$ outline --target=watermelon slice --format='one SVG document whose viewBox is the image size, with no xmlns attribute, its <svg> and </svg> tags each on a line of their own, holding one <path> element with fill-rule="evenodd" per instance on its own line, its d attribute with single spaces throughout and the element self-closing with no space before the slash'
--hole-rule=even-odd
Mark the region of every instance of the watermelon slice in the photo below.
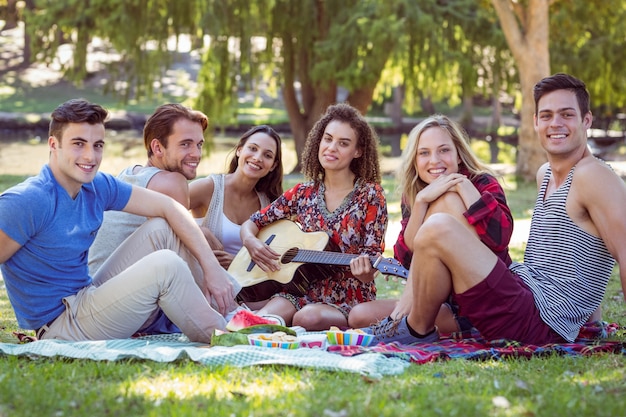
<svg viewBox="0 0 626 417">
<path fill-rule="evenodd" d="M 232 332 L 238 331 L 238 330 L 255 325 L 266 324 L 276 324 L 276 320 L 271 319 L 267 319 L 247 310 L 239 310 L 233 317 L 226 326 L 226 329 Z"/>
</svg>

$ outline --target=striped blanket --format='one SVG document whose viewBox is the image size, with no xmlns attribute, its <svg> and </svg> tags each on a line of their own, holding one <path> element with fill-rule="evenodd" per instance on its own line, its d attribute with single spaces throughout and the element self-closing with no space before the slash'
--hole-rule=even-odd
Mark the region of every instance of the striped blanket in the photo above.
<svg viewBox="0 0 626 417">
<path fill-rule="evenodd" d="M 554 355 L 590 355 L 598 353 L 608 353 L 626 355 L 626 342 L 619 340 L 607 340 L 607 338 L 615 339 L 619 332 L 620 328 L 616 323 L 595 322 L 586 324 L 581 330 L 577 339 L 574 343 L 551 344 L 541 346 L 524 344 L 509 340 L 485 340 L 475 331 L 446 335 L 438 343 L 421 344 L 417 345 L 381 344 L 369 347 L 347 346 L 330 346 L 328 350 L 348 357 L 367 352 L 373 352 L 380 353 L 388 357 L 396 357 L 417 364 L 421 364 L 439 360 L 460 359 L 479 360 L 513 358 L 524 358 Z"/>
</svg>

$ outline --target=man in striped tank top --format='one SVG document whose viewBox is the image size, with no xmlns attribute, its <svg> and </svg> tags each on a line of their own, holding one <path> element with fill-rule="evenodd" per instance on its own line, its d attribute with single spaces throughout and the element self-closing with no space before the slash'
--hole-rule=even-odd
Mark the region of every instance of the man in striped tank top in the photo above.
<svg viewBox="0 0 626 417">
<path fill-rule="evenodd" d="M 375 339 L 379 342 L 397 342 L 405 344 L 437 341 L 439 336 L 434 320 L 441 304 L 452 293 L 460 307 L 460 314 L 467 316 L 486 339 L 510 339 L 532 344 L 571 342 L 575 340 L 581 327 L 599 307 L 616 260 L 618 264 L 626 262 L 626 219 L 622 211 L 626 204 L 626 186 L 608 165 L 593 156 L 587 145 L 587 132 L 592 123 L 588 92 L 584 83 L 571 75 L 559 73 L 542 79 L 534 87 L 535 110 L 534 127 L 548 160 L 537 173 L 538 193 L 523 263 L 512 263 L 509 268 L 457 220 L 446 214 L 434 214 L 425 221 L 414 239 L 415 250 L 410 271 L 413 282 L 413 306 L 408 316 L 385 328 Z M 626 294 L 626 269 L 620 266 L 620 278 Z"/>
</svg>

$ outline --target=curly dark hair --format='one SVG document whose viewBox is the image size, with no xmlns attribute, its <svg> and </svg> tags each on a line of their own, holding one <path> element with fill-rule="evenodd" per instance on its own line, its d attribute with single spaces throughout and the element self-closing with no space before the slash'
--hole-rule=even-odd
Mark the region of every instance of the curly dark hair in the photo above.
<svg viewBox="0 0 626 417">
<path fill-rule="evenodd" d="M 71 99 L 59 105 L 51 114 L 51 119 L 49 125 L 49 136 L 54 136 L 61 141 L 63 132 L 68 124 L 73 123 L 104 124 L 109 112 L 98 104 L 92 103 L 84 99 Z"/>
<path fill-rule="evenodd" d="M 283 176 L 282 153 L 281 146 L 282 142 L 280 136 L 274 129 L 267 125 L 258 125 L 251 128 L 243 134 L 234 149 L 234 154 L 230 161 L 229 166 L 228 173 L 232 173 L 236 171 L 239 159 L 235 152 L 240 148 L 243 147 L 250 137 L 257 133 L 262 133 L 266 134 L 275 140 L 277 149 L 275 156 L 276 168 L 270 172 L 259 180 L 256 185 L 255 189 L 260 192 L 264 192 L 268 197 L 272 201 L 279 197 L 283 192 L 282 183 Z"/>
<path fill-rule="evenodd" d="M 357 141 L 357 146 L 361 151 L 361 156 L 352 160 L 350 164 L 351 171 L 355 174 L 357 179 L 361 178 L 369 182 L 381 183 L 381 177 L 378 150 L 378 135 L 356 108 L 346 103 L 337 103 L 328 107 L 325 113 L 315 124 L 309 133 L 301 156 L 302 166 L 302 172 L 307 179 L 319 183 L 323 181 L 325 173 L 318 156 L 320 144 L 327 126 L 332 121 L 339 121 L 349 124 L 356 133 Z"/>
</svg>

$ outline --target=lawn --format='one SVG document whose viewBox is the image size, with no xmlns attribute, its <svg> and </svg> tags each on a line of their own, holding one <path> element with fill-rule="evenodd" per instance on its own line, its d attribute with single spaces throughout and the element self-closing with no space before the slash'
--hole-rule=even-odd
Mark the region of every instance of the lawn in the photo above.
<svg viewBox="0 0 626 417">
<path fill-rule="evenodd" d="M 411 366 L 402 375 L 373 380 L 359 375 L 282 366 L 257 366 L 245 368 L 203 366 L 186 360 L 166 364 L 134 360 L 107 362 L 63 359 L 0 357 L 0 416 L 112 416 L 117 415 L 150 416 L 174 415 L 179 416 L 209 415 L 250 416 L 322 416 L 326 417 L 375 416 L 616 416 L 626 414 L 626 358 L 618 355 L 597 355 L 592 357 L 551 357 L 494 361 L 454 360 Z M 528 217 L 534 198 L 534 185 L 519 183 L 512 176 L 505 179 L 509 201 L 517 218 Z M 606 321 L 626 323 L 623 300 L 617 275 L 615 272 L 604 303 L 604 317 Z M 3 284 L 0 288 L 0 342 L 17 342 L 11 332 L 18 330 Z M 380 297 L 394 297 L 403 288 L 400 282 L 379 280 Z M 0 175 L 0 190 L 21 180 L 21 176 Z M 399 205 L 393 192 L 388 194 L 393 218 L 397 221 Z M 523 247 L 512 247 L 513 258 L 521 260 Z M 394 179 L 386 176 L 384 184 L 386 190 L 393 190 Z M 286 187 L 298 179 L 288 178 Z"/>
</svg>

